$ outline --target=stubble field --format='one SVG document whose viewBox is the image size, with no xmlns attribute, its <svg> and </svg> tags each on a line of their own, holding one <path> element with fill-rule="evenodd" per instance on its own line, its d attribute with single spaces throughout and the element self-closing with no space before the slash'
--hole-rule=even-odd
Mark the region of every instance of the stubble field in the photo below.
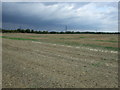
<svg viewBox="0 0 120 90">
<path fill-rule="evenodd" d="M 2 87 L 5 88 L 99 88 L 104 88 L 106 87 L 111 88 L 118 87 L 118 53 L 117 49 L 119 49 L 118 46 L 118 35 L 108 34 L 65 34 L 59 35 L 61 34 L 29 34 L 11 33 L 6 33 L 1 36 L 2 38 Z"/>
</svg>

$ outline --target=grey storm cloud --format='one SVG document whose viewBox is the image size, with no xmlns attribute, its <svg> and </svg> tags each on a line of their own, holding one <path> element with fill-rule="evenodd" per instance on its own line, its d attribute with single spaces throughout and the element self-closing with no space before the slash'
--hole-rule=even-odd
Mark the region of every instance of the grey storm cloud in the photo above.
<svg viewBox="0 0 120 90">
<path fill-rule="evenodd" d="M 2 8 L 3 28 L 10 25 L 23 25 L 24 28 L 25 24 L 27 27 L 27 25 L 35 28 L 35 29 L 40 27 L 42 29 L 56 29 L 56 30 L 61 27 L 63 30 L 65 25 L 66 25 L 70 28 L 68 29 L 86 30 L 100 30 L 105 31 L 103 30 L 113 31 L 117 31 L 118 17 L 118 12 L 117 3 L 111 2 L 102 2 L 104 3 L 97 2 L 93 2 L 89 3 L 85 2 L 74 3 L 70 2 L 65 3 L 47 2 L 42 3 L 38 2 L 38 3 L 19 2 L 15 3 L 11 2 L 3 2 L 2 7 Z"/>
</svg>

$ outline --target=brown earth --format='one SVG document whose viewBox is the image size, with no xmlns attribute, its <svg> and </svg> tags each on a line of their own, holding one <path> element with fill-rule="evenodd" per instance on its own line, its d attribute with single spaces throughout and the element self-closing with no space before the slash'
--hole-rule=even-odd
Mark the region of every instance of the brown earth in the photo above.
<svg viewBox="0 0 120 90">
<path fill-rule="evenodd" d="M 59 34 L 25 34 L 27 33 L 23 34 L 15 33 L 17 34 L 10 33 L 12 34 L 4 34 L 4 36 L 15 37 L 23 38 L 32 39 L 36 39 L 43 42 L 58 43 L 63 43 L 61 44 L 67 43 L 75 45 L 83 44 L 92 45 L 104 46 L 111 47 L 118 47 L 118 35 L 112 34 L 61 34 L 63 35 Z"/>
<path fill-rule="evenodd" d="M 24 40 L 19 40 L 3 39 L 2 46 L 3 44 L 2 59 L 2 87 L 5 88 L 99 88 L 97 87 L 102 88 L 108 87 L 109 88 L 114 88 L 118 87 L 118 56 L 116 53 L 104 52 L 92 51 L 82 48 L 75 48 L 73 45 L 72 47 L 62 46 L 58 44 L 56 45 L 44 43 L 38 43 L 30 41 Z M 5 36 L 9 35 L 7 36 L 13 35 L 10 37 L 26 37 L 31 35 L 35 36 L 37 34 L 4 34 Z M 58 35 L 58 36 L 62 38 L 63 37 Z M 43 36 L 48 37 L 44 35 L 43 35 Z M 68 37 L 70 37 L 69 34 Z M 34 37 L 37 38 L 39 37 Z"/>
</svg>

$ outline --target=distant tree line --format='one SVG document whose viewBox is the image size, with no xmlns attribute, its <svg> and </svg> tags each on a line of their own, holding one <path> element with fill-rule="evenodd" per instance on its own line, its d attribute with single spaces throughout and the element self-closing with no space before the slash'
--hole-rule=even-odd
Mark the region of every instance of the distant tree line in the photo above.
<svg viewBox="0 0 120 90">
<path fill-rule="evenodd" d="M 48 32 L 50 31 L 38 31 L 27 29 L 23 29 L 11 30 L 7 30 L 3 29 L 1 30 L 0 31 L 0 32 L 5 33 L 30 33 L 43 34 L 120 34 L 120 32 L 111 32 L 113 33 L 109 32 L 82 32 L 76 31 L 78 32 L 72 31 L 68 31 L 62 32 L 52 31 Z"/>
</svg>

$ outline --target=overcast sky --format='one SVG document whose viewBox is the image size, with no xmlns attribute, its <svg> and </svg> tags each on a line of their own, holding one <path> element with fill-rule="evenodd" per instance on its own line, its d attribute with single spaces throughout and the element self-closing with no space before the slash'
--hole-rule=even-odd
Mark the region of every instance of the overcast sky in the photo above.
<svg viewBox="0 0 120 90">
<path fill-rule="evenodd" d="M 3 2 L 2 5 L 2 16 L 3 22 L 2 20 L 3 26 L 3 28 L 9 29 L 24 28 L 28 28 L 38 30 L 61 31 L 65 31 L 65 27 L 67 24 L 68 30 L 77 31 L 105 31 L 114 32 L 118 31 L 118 3 L 116 2 L 93 2 L 75 2 L 77 3 L 69 2 L 64 3 L 58 2 L 60 3 L 49 2 L 39 3 L 41 2 L 36 3 L 20 2 L 15 3 L 13 2 Z"/>
</svg>

